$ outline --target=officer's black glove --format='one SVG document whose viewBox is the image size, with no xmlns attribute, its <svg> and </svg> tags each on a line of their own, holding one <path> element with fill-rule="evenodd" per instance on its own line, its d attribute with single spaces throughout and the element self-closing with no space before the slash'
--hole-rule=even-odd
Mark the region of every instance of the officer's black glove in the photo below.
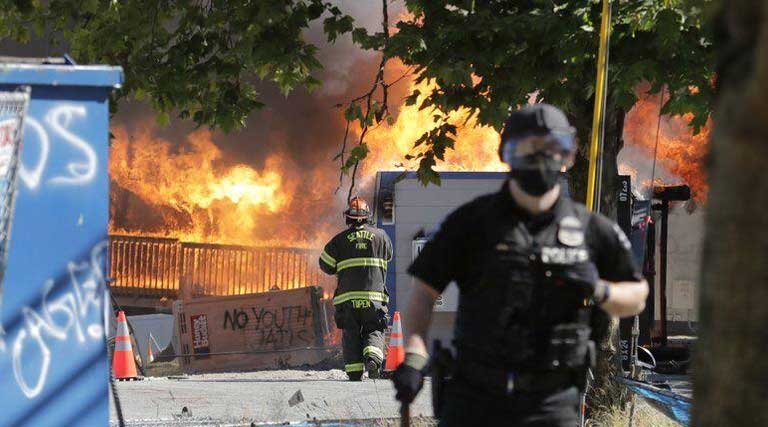
<svg viewBox="0 0 768 427">
<path fill-rule="evenodd" d="M 589 298 L 598 306 L 604 303 L 608 299 L 610 290 L 609 283 L 600 279 L 591 282 L 583 281 L 577 283 L 583 290 L 585 298 Z"/>
<path fill-rule="evenodd" d="M 594 265 L 590 263 L 586 263 L 577 265 L 558 273 L 557 276 L 566 282 L 569 282 L 578 286 L 583 290 L 585 298 L 590 298 L 595 304 L 600 305 L 608 299 L 610 290 L 608 282 L 601 280 L 597 271 Z"/>
<path fill-rule="evenodd" d="M 405 404 L 410 404 L 416 397 L 423 386 L 424 374 L 424 368 L 427 363 L 427 359 L 421 355 L 413 353 L 406 353 L 405 360 L 395 371 L 392 378 L 396 391 L 396 399 Z"/>
</svg>

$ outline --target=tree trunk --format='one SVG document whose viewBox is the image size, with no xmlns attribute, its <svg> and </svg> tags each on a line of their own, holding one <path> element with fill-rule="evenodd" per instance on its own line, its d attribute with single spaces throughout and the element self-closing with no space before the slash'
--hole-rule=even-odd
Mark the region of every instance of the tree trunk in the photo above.
<svg viewBox="0 0 768 427">
<path fill-rule="evenodd" d="M 623 405 L 627 399 L 623 388 L 610 379 L 613 375 L 621 375 L 621 366 L 618 329 L 618 319 L 612 319 L 606 339 L 597 344 L 600 350 L 597 365 L 593 371 L 594 379 L 591 385 L 587 403 L 591 417 L 597 411 Z M 617 203 L 618 181 L 617 155 L 623 146 L 623 128 L 625 112 L 615 107 L 609 94 L 606 110 L 601 191 L 601 212 L 615 221 Z M 570 190 L 573 198 L 584 203 L 587 188 L 589 137 L 591 131 L 592 111 L 591 106 L 584 104 L 581 109 L 576 108 L 571 111 L 570 119 L 576 128 L 580 142 L 577 160 L 570 173 Z"/>
<path fill-rule="evenodd" d="M 701 326 L 694 371 L 694 399 L 693 420 L 694 426 L 768 426 L 768 405 L 764 402 L 768 381 L 768 232 L 768 216 L 765 211 L 768 206 L 768 0 L 756 2 L 743 0 L 724 3 L 724 11 L 720 17 L 725 39 L 719 45 L 721 64 L 718 70 L 719 88 L 711 147 L 709 176 L 710 188 L 703 253 L 700 304 Z"/>
<path fill-rule="evenodd" d="M 590 142 L 590 133 L 592 117 L 592 109 L 586 102 L 581 104 L 573 106 L 567 111 L 571 124 L 576 128 L 577 134 L 577 146 L 578 148 L 574 165 L 569 172 L 569 189 L 572 199 L 581 203 L 585 203 L 586 197 L 588 165 L 588 154 Z"/>
<path fill-rule="evenodd" d="M 615 107 L 611 101 L 610 92 L 606 109 L 603 155 L 603 166 L 601 192 L 601 212 L 615 221 L 616 215 L 618 184 L 617 180 L 618 172 L 617 157 L 619 152 L 623 147 L 623 129 L 625 114 L 623 110 Z M 584 203 L 586 198 L 589 162 L 588 153 L 589 151 L 593 110 L 591 106 L 585 103 L 581 108 L 576 107 L 569 111 L 569 119 L 577 129 L 578 147 L 576 161 L 569 173 L 570 179 L 570 193 L 574 200 Z"/>
</svg>

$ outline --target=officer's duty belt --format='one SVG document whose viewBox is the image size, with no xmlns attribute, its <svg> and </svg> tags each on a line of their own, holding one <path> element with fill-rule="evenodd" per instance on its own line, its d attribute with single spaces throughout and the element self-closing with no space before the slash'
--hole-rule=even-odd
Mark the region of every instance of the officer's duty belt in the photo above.
<svg viewBox="0 0 768 427">
<path fill-rule="evenodd" d="M 554 392 L 575 386 L 576 371 L 567 369 L 515 372 L 466 361 L 457 362 L 457 376 L 469 383 L 477 386 L 492 394 L 505 395 L 511 395 L 517 392 L 529 393 Z"/>
</svg>

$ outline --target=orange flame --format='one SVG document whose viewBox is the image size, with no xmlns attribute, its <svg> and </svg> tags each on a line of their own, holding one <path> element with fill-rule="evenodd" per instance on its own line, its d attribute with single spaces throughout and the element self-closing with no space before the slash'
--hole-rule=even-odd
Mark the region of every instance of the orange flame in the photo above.
<svg viewBox="0 0 768 427">
<path fill-rule="evenodd" d="M 420 111 L 418 107 L 426 95 L 421 95 L 414 105 L 401 107 L 396 120 L 391 126 L 385 123 L 371 131 L 367 139 L 371 148 L 362 170 L 367 174 L 372 174 L 379 170 L 392 170 L 413 169 L 418 165 L 415 161 L 411 164 L 404 159 L 407 154 L 415 155 L 424 149 L 414 149 L 413 144 L 421 135 L 435 127 L 432 112 L 428 109 Z M 457 132 L 454 149 L 445 151 L 445 162 L 438 162 L 434 169 L 441 171 L 504 171 L 509 169 L 498 157 L 499 135 L 492 127 L 478 126 L 474 118 L 464 124 L 468 111 L 463 110 L 449 116 L 448 121 L 459 126 Z M 431 93 L 432 87 L 424 82 L 410 89 L 418 89 L 423 94 Z"/>
<path fill-rule="evenodd" d="M 227 168 L 218 167 L 222 156 L 220 149 L 212 142 L 210 131 L 200 130 L 188 135 L 188 148 L 180 152 L 173 152 L 171 143 L 153 136 L 148 127 L 136 129 L 130 138 L 125 128 L 117 127 L 112 130 L 115 136 L 111 146 L 110 176 L 114 185 L 137 196 L 142 203 L 152 206 L 161 213 L 160 224 L 144 224 L 140 217 L 130 223 L 141 224 L 138 229 L 125 229 L 118 226 L 115 221 L 117 216 L 139 216 L 145 212 L 112 212 L 110 227 L 112 233 L 163 235 L 188 241 L 218 242 L 252 244 L 256 241 L 261 244 L 287 244 L 291 233 L 275 233 L 276 238 L 253 239 L 257 235 L 261 235 L 259 227 L 264 225 L 263 221 L 271 221 L 292 203 L 295 192 L 293 181 L 284 178 L 281 155 L 275 153 L 268 158 L 262 171 L 243 165 L 237 165 Z M 113 190 L 113 210 L 119 210 L 121 206 L 118 194 Z"/>
<path fill-rule="evenodd" d="M 341 227 L 341 197 L 333 194 L 337 185 L 338 163 L 328 162 L 327 167 L 307 172 L 294 165 L 287 154 L 278 151 L 271 153 L 261 169 L 241 164 L 227 165 L 222 152 L 213 141 L 211 131 L 199 130 L 188 134 L 182 150 L 176 149 L 178 145 L 155 136 L 151 124 L 134 128 L 114 127 L 111 149 L 110 175 L 113 185 L 110 233 L 166 236 L 188 241 L 238 244 L 256 246 L 283 246 L 319 248 Z M 418 111 L 418 103 L 413 106 L 402 106 L 396 119 L 391 126 L 384 122 L 370 131 L 366 139 L 371 151 L 358 172 L 358 186 L 369 186 L 377 171 L 413 168 L 416 164 L 403 165 L 404 156 L 409 153 L 414 154 L 413 142 L 425 132 L 435 127 L 429 110 Z M 477 170 L 482 171 L 503 171 L 506 167 L 497 157 L 498 135 L 491 127 L 477 127 L 473 119 L 458 128 L 455 150 L 448 150 L 445 161 L 435 167 L 443 171 Z M 451 116 L 451 122 L 461 124 L 466 116 L 466 111 Z M 422 92 L 427 92 L 427 86 L 421 86 Z"/>
<path fill-rule="evenodd" d="M 656 174 L 653 185 L 685 183 L 690 186 L 693 198 L 698 202 L 706 202 L 708 186 L 703 165 L 708 148 L 711 123 L 702 128 L 700 133 L 695 136 L 689 124 L 693 117 L 690 113 L 683 116 L 662 116 L 659 128 L 658 148 L 656 150 Z M 626 116 L 624 127 L 625 148 L 637 150 L 643 158 L 642 177 L 638 177 L 638 165 L 619 164 L 619 172 L 633 175 L 633 179 L 641 179 L 641 186 L 650 186 L 652 164 L 656 142 L 656 132 L 659 116 L 660 99 L 658 95 L 643 95 Z M 665 179 L 661 177 L 665 171 L 677 177 Z M 642 87 L 638 90 L 644 93 L 647 89 Z"/>
</svg>

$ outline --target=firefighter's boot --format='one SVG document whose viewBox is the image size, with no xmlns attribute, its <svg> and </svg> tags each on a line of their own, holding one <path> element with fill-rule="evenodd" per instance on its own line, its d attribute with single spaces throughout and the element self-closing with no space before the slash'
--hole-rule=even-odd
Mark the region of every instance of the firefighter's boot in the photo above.
<svg viewBox="0 0 768 427">
<path fill-rule="evenodd" d="M 374 359 L 370 357 L 366 359 L 365 368 L 368 373 L 368 377 L 371 379 L 379 379 L 381 370 L 381 363 Z"/>
</svg>

